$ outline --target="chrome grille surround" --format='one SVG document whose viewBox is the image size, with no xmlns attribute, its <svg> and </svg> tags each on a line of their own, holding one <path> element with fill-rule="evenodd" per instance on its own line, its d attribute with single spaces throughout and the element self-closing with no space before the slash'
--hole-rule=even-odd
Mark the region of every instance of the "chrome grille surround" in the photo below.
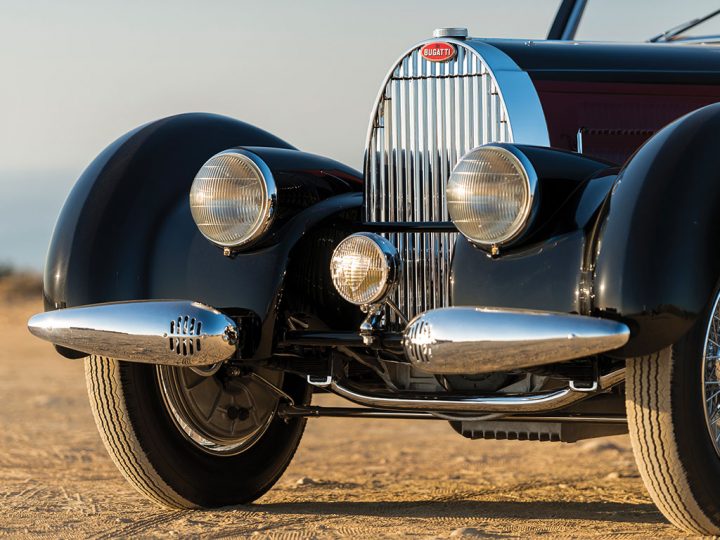
<svg viewBox="0 0 720 540">
<path fill-rule="evenodd" d="M 547 127 L 536 91 L 528 76 L 506 55 L 486 41 L 443 39 L 457 48 L 457 54 L 452 60 L 442 63 L 426 61 L 420 56 L 421 43 L 409 50 L 391 69 L 382 86 L 369 126 L 365 158 L 365 194 L 363 217 L 366 223 L 449 223 L 445 194 L 445 188 L 451 171 L 462 156 L 477 146 L 491 142 L 513 142 L 549 146 Z M 385 234 L 397 247 L 402 260 L 403 275 L 392 299 L 408 319 L 427 310 L 451 305 L 451 259 L 458 232 L 394 232 Z"/>
</svg>

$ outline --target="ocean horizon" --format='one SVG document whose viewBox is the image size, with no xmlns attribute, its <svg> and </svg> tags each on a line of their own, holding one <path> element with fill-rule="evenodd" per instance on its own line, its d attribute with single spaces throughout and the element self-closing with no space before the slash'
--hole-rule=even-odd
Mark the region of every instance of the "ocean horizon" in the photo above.
<svg viewBox="0 0 720 540">
<path fill-rule="evenodd" d="M 0 171 L 0 265 L 9 265 L 18 270 L 40 272 L 44 266 L 48 246 L 59 213 L 71 189 L 82 170 L 54 169 L 50 170 L 10 170 Z"/>
</svg>

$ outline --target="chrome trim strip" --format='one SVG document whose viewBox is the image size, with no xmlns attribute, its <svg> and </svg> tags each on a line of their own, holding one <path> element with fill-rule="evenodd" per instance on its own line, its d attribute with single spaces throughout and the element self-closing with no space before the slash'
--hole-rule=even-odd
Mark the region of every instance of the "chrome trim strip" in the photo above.
<svg viewBox="0 0 720 540">
<path fill-rule="evenodd" d="M 538 413 L 558 410 L 594 395 L 593 393 L 575 391 L 568 387 L 539 393 L 518 395 L 506 395 L 498 394 L 487 396 L 428 394 L 376 392 L 369 393 L 354 386 L 347 381 L 332 378 L 325 388 L 357 404 L 375 408 L 398 410 L 425 410 L 449 412 L 496 413 Z M 600 377 L 599 386 L 601 390 L 607 390 L 623 382 L 626 376 L 624 368 Z"/>
<path fill-rule="evenodd" d="M 625 324 L 611 320 L 560 313 L 490 308 L 452 307 L 428 311 L 414 318 L 405 329 L 403 344 L 407 357 L 420 370 L 435 374 L 477 374 L 516 370 L 590 356 L 616 349 L 627 343 L 631 332 Z"/>
<path fill-rule="evenodd" d="M 707 35 L 709 36 L 680 37 L 676 38 L 666 41 L 661 41 L 660 43 L 668 44 L 689 45 L 715 45 L 720 43 L 720 35 Z"/>
<path fill-rule="evenodd" d="M 578 154 L 583 154 L 583 128 L 579 128 L 577 132 L 576 137 L 576 144 L 577 148 L 576 150 Z"/>
<path fill-rule="evenodd" d="M 538 93 L 529 75 L 524 71 L 507 55 L 493 45 L 493 40 L 489 39 L 485 40 L 473 39 L 464 42 L 476 52 L 480 61 L 485 63 L 496 84 L 498 93 L 507 113 L 507 124 L 511 140 L 489 141 L 490 142 L 512 142 L 540 146 L 550 146 L 550 142 L 547 124 Z"/>
<path fill-rule="evenodd" d="M 235 353 L 238 333 L 238 328 L 230 318 L 211 307 L 196 302 L 176 300 L 161 301 L 139 301 L 99 304 L 56 310 L 34 315 L 28 322 L 28 330 L 38 338 L 89 354 L 143 363 L 180 366 L 198 366 L 209 365 L 226 360 Z"/>
</svg>

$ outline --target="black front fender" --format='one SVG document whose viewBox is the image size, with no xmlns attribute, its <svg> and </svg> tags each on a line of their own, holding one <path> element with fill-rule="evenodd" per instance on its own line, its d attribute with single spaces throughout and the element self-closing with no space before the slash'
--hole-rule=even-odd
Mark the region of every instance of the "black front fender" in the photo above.
<svg viewBox="0 0 720 540">
<path fill-rule="evenodd" d="M 45 269 L 44 294 L 46 310 L 104 302 L 144 299 L 179 298 L 195 300 L 221 308 L 230 307 L 251 310 L 264 322 L 263 333 L 272 331 L 273 313 L 292 249 L 305 234 L 318 224 L 337 214 L 356 209 L 361 205 L 360 174 L 332 160 L 299 152 L 279 138 L 246 123 L 217 115 L 188 114 L 168 118 L 145 125 L 121 137 L 98 156 L 81 176 L 65 204 L 55 229 Z M 272 231 L 270 240 L 232 258 L 226 257 L 200 234 L 190 215 L 188 195 L 194 176 L 206 160 L 217 152 L 237 146 L 253 147 L 279 164 L 288 182 L 301 187 L 307 176 L 307 183 L 330 182 L 333 189 L 314 189 L 320 198 L 304 209 L 297 208 Z"/>
<path fill-rule="evenodd" d="M 720 103 L 700 109 L 672 123 L 648 141 L 625 166 L 619 175 L 605 209 L 606 217 L 599 234 L 594 283 L 594 304 L 597 315 L 619 318 L 628 323 L 633 333 L 631 341 L 618 353 L 628 357 L 645 355 L 672 344 L 688 331 L 711 299 L 720 275 L 720 212 Z"/>
<path fill-rule="evenodd" d="M 349 193 L 329 198 L 314 205 L 295 216 L 279 232 L 277 242 L 249 252 L 241 252 L 233 258 L 226 257 L 199 234 L 192 219 L 188 220 L 189 211 L 188 202 L 181 203 L 159 228 L 147 275 L 149 298 L 185 298 L 202 302 L 220 309 L 242 308 L 251 311 L 258 316 L 263 327 L 255 356 L 266 359 L 271 353 L 277 303 L 284 284 L 292 251 L 301 239 L 316 226 L 336 216 L 359 209 L 362 202 L 362 193 Z M 184 237 L 190 240 L 184 245 L 178 245 L 178 240 Z"/>
</svg>

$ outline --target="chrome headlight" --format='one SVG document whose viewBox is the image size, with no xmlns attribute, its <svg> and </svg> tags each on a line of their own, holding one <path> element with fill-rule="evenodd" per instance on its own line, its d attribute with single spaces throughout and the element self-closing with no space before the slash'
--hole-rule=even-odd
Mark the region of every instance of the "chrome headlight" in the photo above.
<svg viewBox="0 0 720 540">
<path fill-rule="evenodd" d="M 513 147 L 506 147 L 489 145 L 475 148 L 465 155 L 457 164 L 451 174 L 446 191 L 448 211 L 453 222 L 460 232 L 473 242 L 488 247 L 510 243 L 526 229 L 531 217 L 537 182 L 537 177 L 532 166 L 524 155 Z"/>
<path fill-rule="evenodd" d="M 399 255 L 395 246 L 383 237 L 372 233 L 356 233 L 342 240 L 335 249 L 332 256 L 330 265 L 331 275 L 334 285 L 340 295 L 349 302 L 359 305 L 367 305 L 379 303 L 386 298 L 398 281 L 400 270 Z"/>
<path fill-rule="evenodd" d="M 190 205 L 192 216 L 199 230 L 208 240 L 222 247 L 239 247 L 257 240 L 268 228 L 273 219 L 277 196 L 277 191 L 272 174 L 263 160 L 253 153 L 240 149 L 231 149 L 219 153 L 208 160 L 196 175 L 190 191 Z"/>
</svg>

